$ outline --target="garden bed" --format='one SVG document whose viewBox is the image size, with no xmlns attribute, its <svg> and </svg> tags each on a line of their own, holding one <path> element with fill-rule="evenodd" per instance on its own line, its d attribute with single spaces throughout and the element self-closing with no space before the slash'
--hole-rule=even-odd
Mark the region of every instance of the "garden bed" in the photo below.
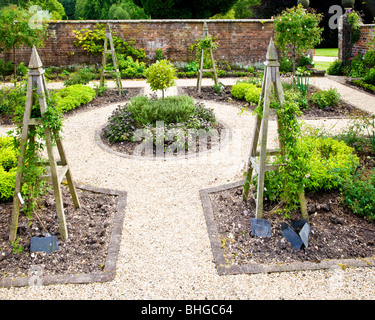
<svg viewBox="0 0 375 320">
<path fill-rule="evenodd" d="M 0 267 L 2 271 L 0 286 L 17 286 L 28 285 L 28 278 L 31 268 L 37 266 L 42 267 L 43 284 L 58 283 L 108 281 L 113 280 L 122 225 L 126 197 L 125 193 L 82 186 L 77 190 L 81 208 L 75 209 L 67 186 L 62 186 L 64 207 L 68 231 L 68 240 L 64 241 L 60 238 L 53 191 L 43 199 L 38 214 L 39 219 L 43 222 L 44 228 L 35 215 L 31 222 L 24 214 L 20 213 L 17 246 L 9 242 L 9 227 L 13 203 L 0 203 L 0 228 L 1 232 L 0 247 Z M 42 237 L 44 232 L 57 236 L 59 250 L 51 253 L 37 252 L 30 252 L 30 245 L 31 237 Z"/>
<path fill-rule="evenodd" d="M 285 271 L 311 269 L 328 268 L 334 263 L 341 263 L 343 267 L 349 266 L 358 263 L 362 266 L 374 265 L 375 245 L 375 225 L 366 219 L 356 215 L 342 203 L 342 198 L 338 191 L 322 192 L 306 192 L 306 198 L 311 230 L 308 241 L 308 246 L 299 250 L 295 249 L 283 236 L 281 232 L 281 223 L 285 222 L 289 224 L 294 220 L 301 220 L 301 213 L 297 211 L 290 214 L 290 219 L 272 211 L 280 204 L 265 199 L 263 219 L 267 219 L 272 224 L 271 237 L 254 237 L 251 232 L 250 218 L 255 218 L 255 200 L 253 186 L 250 190 L 248 202 L 244 202 L 242 198 L 243 186 L 241 181 L 236 183 L 201 191 L 201 196 L 215 258 L 219 273 L 252 273 L 269 271 Z M 361 163 L 361 167 L 373 167 L 375 163 L 374 157 L 365 157 Z"/>
<path fill-rule="evenodd" d="M 309 103 L 309 109 L 302 110 L 304 119 L 329 118 L 345 118 L 357 116 L 363 116 L 368 114 L 341 100 L 340 101 L 339 105 L 335 107 L 328 107 L 321 109 L 317 106 L 310 102 Z M 182 94 L 186 94 L 191 96 L 196 99 L 205 100 L 209 100 L 217 102 L 225 103 L 234 105 L 238 107 L 247 107 L 250 111 L 254 110 L 256 106 L 250 104 L 244 100 L 239 100 L 235 98 L 231 95 L 231 86 L 225 86 L 224 90 L 220 95 L 216 93 L 212 87 L 204 86 L 206 87 L 202 87 L 200 95 L 198 93 L 196 87 L 182 87 L 181 90 Z M 317 92 L 318 90 L 310 85 L 309 89 L 309 93 Z"/>
</svg>

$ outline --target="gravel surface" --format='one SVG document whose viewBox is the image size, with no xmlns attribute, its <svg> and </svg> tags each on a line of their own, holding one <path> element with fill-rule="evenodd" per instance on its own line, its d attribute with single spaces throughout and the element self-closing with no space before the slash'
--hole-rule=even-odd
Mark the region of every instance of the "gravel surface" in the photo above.
<svg viewBox="0 0 375 320">
<path fill-rule="evenodd" d="M 214 108 L 216 115 L 232 129 L 232 141 L 221 150 L 212 152 L 195 159 L 183 159 L 171 161 L 145 161 L 120 157 L 102 150 L 95 142 L 95 131 L 105 123 L 117 104 L 76 114 L 65 120 L 63 142 L 75 181 L 83 184 L 126 191 L 128 195 L 120 249 L 115 280 L 107 283 L 55 285 L 39 287 L 0 289 L 0 299 L 225 299 L 374 299 L 375 268 L 348 268 L 344 271 L 340 268 L 326 270 L 249 275 L 219 276 L 216 271 L 199 194 L 199 190 L 239 180 L 249 152 L 254 122 L 253 116 L 248 111 L 239 115 L 239 108 L 223 104 L 205 102 L 206 106 Z M 346 125 L 347 119 L 306 120 L 317 127 L 322 125 L 338 130 Z M 274 120 L 270 125 L 270 146 L 275 143 L 272 138 L 277 131 Z M 196 80 L 183 80 L 177 85 L 195 85 Z M 145 81 L 131 81 L 132 85 L 145 86 Z M 10 128 L 0 127 L 0 135 Z M 236 83 L 233 78 L 221 82 Z M 322 78 L 324 85 L 332 80 Z M 313 84 L 319 86 L 319 81 L 314 79 Z M 366 94 L 365 103 L 370 104 Z M 123 81 L 126 88 L 127 82 Z"/>
</svg>

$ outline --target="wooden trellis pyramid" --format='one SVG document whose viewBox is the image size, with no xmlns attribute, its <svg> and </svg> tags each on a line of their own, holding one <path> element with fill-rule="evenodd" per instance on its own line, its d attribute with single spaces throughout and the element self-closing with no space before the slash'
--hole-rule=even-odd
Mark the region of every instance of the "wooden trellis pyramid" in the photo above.
<svg viewBox="0 0 375 320">
<path fill-rule="evenodd" d="M 212 48 L 207 48 L 209 49 L 202 49 L 201 51 L 200 66 L 198 73 L 198 77 L 197 84 L 198 93 L 201 93 L 202 80 L 204 71 L 205 72 L 213 72 L 214 74 L 214 79 L 215 85 L 218 85 L 218 79 L 213 52 Z M 210 56 L 212 65 L 212 69 L 203 69 L 204 58 L 205 50 L 209 50 L 210 52 Z M 203 31 L 203 38 L 209 35 L 208 31 L 208 27 L 206 22 L 204 22 Z"/>
<path fill-rule="evenodd" d="M 120 72 L 118 67 L 118 63 L 113 42 L 112 34 L 109 23 L 107 23 L 105 34 L 103 53 L 102 60 L 102 65 L 100 79 L 100 86 L 101 88 L 104 84 L 105 76 L 111 76 L 115 75 L 119 96 L 121 96 L 122 92 L 122 86 Z M 107 64 L 107 56 L 109 53 L 112 57 L 112 62 L 114 69 L 110 71 L 106 71 L 105 69 Z M 108 48 L 108 42 L 110 46 L 109 50 Z"/>
<path fill-rule="evenodd" d="M 20 197 L 23 177 L 21 169 L 25 162 L 25 155 L 27 143 L 30 138 L 28 136 L 29 128 L 42 125 L 40 119 L 31 118 L 31 111 L 36 102 L 35 91 L 37 94 L 41 114 L 45 113 L 47 108 L 46 98 L 48 94 L 42 63 L 34 45 L 33 47 L 29 65 L 27 91 L 20 145 L 20 151 L 18 159 L 18 169 L 16 177 L 15 190 L 13 202 L 13 209 L 11 219 L 10 233 L 9 237 L 10 241 L 15 241 L 17 236 L 18 221 L 21 201 Z M 49 175 L 38 177 L 41 179 L 47 179 L 51 181 L 53 185 L 60 234 L 63 240 L 67 239 L 68 235 L 62 197 L 61 184 L 63 178 L 66 177 L 75 207 L 79 208 L 80 204 L 73 181 L 63 146 L 59 138 L 56 139 L 56 146 L 60 159 L 56 160 L 53 150 L 51 137 L 53 132 L 47 127 L 45 130 L 45 143 L 48 156 L 48 162 L 50 174 Z"/>
<path fill-rule="evenodd" d="M 270 109 L 270 105 L 272 93 L 272 86 L 274 87 L 274 91 L 281 106 L 284 104 L 284 96 L 279 69 L 279 63 L 277 60 L 277 52 L 271 37 L 266 57 L 265 68 L 259 104 L 263 99 L 263 113 L 262 117 L 256 117 L 255 127 L 254 129 L 250 154 L 248 164 L 247 174 L 244 187 L 243 197 L 244 201 L 247 201 L 252 174 L 254 169 L 258 175 L 258 179 L 256 203 L 256 218 L 261 220 L 263 213 L 263 204 L 264 186 L 265 172 L 277 170 L 283 164 L 274 165 L 266 164 L 267 156 L 274 156 L 280 154 L 285 154 L 285 146 L 282 144 L 279 135 L 279 149 L 267 149 L 267 140 L 269 117 L 272 114 L 276 115 L 277 119 L 278 132 L 282 128 L 275 110 Z M 299 194 L 299 198 L 301 205 L 302 218 L 308 220 L 307 213 L 306 204 L 303 190 Z M 258 150 L 258 143 L 261 135 L 260 146 Z"/>
</svg>

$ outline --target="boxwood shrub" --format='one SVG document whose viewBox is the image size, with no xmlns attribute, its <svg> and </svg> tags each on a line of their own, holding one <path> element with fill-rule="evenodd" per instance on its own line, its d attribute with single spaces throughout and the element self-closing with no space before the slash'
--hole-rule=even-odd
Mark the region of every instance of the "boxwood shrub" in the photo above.
<svg viewBox="0 0 375 320">
<path fill-rule="evenodd" d="M 56 93 L 55 97 L 57 106 L 61 109 L 62 112 L 66 112 L 72 110 L 81 105 L 87 103 L 91 101 L 95 98 L 96 94 L 94 89 L 88 86 L 80 84 L 76 84 L 68 87 L 63 88 Z"/>
</svg>

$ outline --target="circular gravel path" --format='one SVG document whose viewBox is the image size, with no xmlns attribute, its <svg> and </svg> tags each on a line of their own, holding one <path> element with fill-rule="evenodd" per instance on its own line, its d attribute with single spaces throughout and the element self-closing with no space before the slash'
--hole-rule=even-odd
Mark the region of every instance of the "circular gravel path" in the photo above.
<svg viewBox="0 0 375 320">
<path fill-rule="evenodd" d="M 241 178 L 244 165 L 247 160 L 255 118 L 248 112 L 240 113 L 237 107 L 206 101 L 206 106 L 213 108 L 218 118 L 227 124 L 232 130 L 232 140 L 220 150 L 208 153 L 195 159 L 182 159 L 171 161 L 145 161 L 120 157 L 102 150 L 95 141 L 95 132 L 104 124 L 117 105 L 110 105 L 97 109 L 78 113 L 64 121 L 64 138 L 63 142 L 75 181 L 97 187 L 127 191 L 127 203 L 115 280 L 106 283 L 54 285 L 42 287 L 31 287 L 0 289 L 0 299 L 209 299 L 374 299 L 375 268 L 348 268 L 344 271 L 323 270 L 264 274 L 219 276 L 216 271 L 199 194 L 199 190 L 236 181 Z M 336 131 L 346 126 L 348 120 L 327 119 L 305 121 L 317 126 L 331 127 Z M 274 142 L 276 128 L 274 120 L 270 125 L 270 147 Z M 9 129 L 0 126 L 0 135 Z M 146 83 L 138 82 L 140 86 Z"/>
</svg>

